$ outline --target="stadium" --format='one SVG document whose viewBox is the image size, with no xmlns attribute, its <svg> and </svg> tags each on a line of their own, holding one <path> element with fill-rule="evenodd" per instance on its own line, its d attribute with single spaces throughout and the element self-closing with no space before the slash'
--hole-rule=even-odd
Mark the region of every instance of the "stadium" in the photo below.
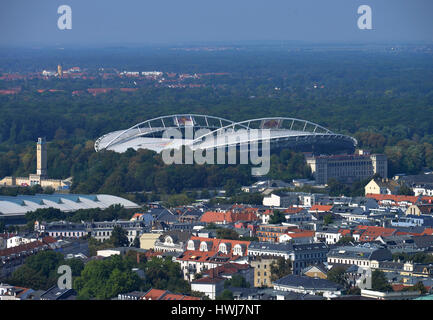
<svg viewBox="0 0 433 320">
<path fill-rule="evenodd" d="M 297 151 L 325 154 L 344 153 L 352 153 L 357 145 L 356 138 L 336 133 L 310 121 L 292 118 L 277 117 L 254 119 L 237 122 L 214 116 L 191 114 L 178 114 L 176 115 L 164 116 L 144 121 L 125 130 L 115 131 L 104 135 L 96 140 L 94 147 L 97 152 L 104 150 L 111 150 L 122 154 L 130 148 L 137 150 L 142 149 L 152 150 L 158 153 L 166 149 L 177 149 L 184 145 L 188 146 L 193 150 L 205 150 L 226 147 L 236 144 L 237 145 L 248 144 L 252 142 L 261 143 L 264 138 L 260 136 L 254 137 L 251 133 L 257 129 L 268 129 L 271 150 L 286 149 Z M 163 133 L 174 129 L 182 133 L 182 137 L 169 138 Z"/>
</svg>

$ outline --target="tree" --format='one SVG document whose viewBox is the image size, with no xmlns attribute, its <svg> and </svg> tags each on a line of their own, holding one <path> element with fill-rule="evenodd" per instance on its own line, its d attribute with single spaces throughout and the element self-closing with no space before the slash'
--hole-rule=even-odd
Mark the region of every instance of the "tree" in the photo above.
<svg viewBox="0 0 433 320">
<path fill-rule="evenodd" d="M 272 215 L 269 221 L 270 224 L 279 224 L 286 221 L 285 214 L 278 210 L 274 210 Z"/>
<path fill-rule="evenodd" d="M 414 191 L 405 184 L 403 184 L 400 188 L 398 192 L 401 195 L 414 196 Z"/>
<path fill-rule="evenodd" d="M 391 286 L 388 281 L 384 272 L 380 270 L 374 270 L 372 273 L 372 290 L 376 291 L 387 292 L 393 291 L 392 287 Z"/>
<path fill-rule="evenodd" d="M 239 240 L 239 235 L 235 230 L 227 228 L 220 228 L 216 230 L 217 236 L 215 236 L 219 239 L 238 240 Z"/>
<path fill-rule="evenodd" d="M 423 294 L 427 293 L 427 290 L 422 281 L 418 281 L 413 287 L 414 291 L 420 291 L 422 295 Z"/>
<path fill-rule="evenodd" d="M 332 223 L 334 219 L 333 214 L 331 213 L 327 214 L 324 217 L 324 225 L 328 225 Z"/>
<path fill-rule="evenodd" d="M 346 235 L 346 236 L 341 237 L 337 243 L 337 244 L 341 245 L 345 245 L 350 243 L 354 243 L 355 241 L 355 239 L 351 236 Z"/>
<path fill-rule="evenodd" d="M 140 240 L 138 236 L 137 235 L 134 239 L 132 246 L 136 248 L 140 248 Z"/>
<path fill-rule="evenodd" d="M 211 197 L 209 191 L 207 189 L 203 189 L 200 195 L 200 198 L 203 199 L 209 199 Z"/>
<path fill-rule="evenodd" d="M 188 293 L 191 289 L 189 284 L 183 277 L 183 273 L 178 263 L 174 262 L 170 259 L 163 259 L 155 257 L 145 263 L 144 269 L 146 277 L 145 285 L 149 290 L 151 287 L 155 288 L 169 290 L 175 292 Z"/>
<path fill-rule="evenodd" d="M 231 279 L 229 279 L 224 282 L 224 288 L 234 287 L 245 288 L 249 288 L 250 286 L 250 285 L 243 276 L 242 276 L 238 274 L 234 274 Z"/>
<path fill-rule="evenodd" d="M 77 299 L 90 299 L 94 298 L 99 299 L 109 299 L 116 296 L 120 293 L 141 289 L 142 281 L 135 272 L 130 269 L 134 266 L 129 260 L 121 258 L 121 256 L 116 255 L 103 260 L 97 260 L 91 261 L 85 265 L 80 277 L 76 278 L 73 284 L 74 289 L 78 292 Z"/>
<path fill-rule="evenodd" d="M 81 259 L 75 258 L 71 258 L 73 259 L 69 259 L 65 260 L 63 264 L 71 266 L 72 276 L 80 276 L 81 274 L 81 272 L 84 268 L 84 263 Z"/>
<path fill-rule="evenodd" d="M 345 273 L 346 269 L 343 267 L 333 267 L 327 274 L 327 278 L 328 280 L 341 285 L 345 287 L 349 287 L 348 286 L 347 278 Z"/>
<path fill-rule="evenodd" d="M 6 281 L 13 285 L 25 287 L 30 287 L 36 290 L 46 290 L 57 282 L 58 277 L 57 270 L 60 265 L 69 263 L 65 261 L 62 254 L 49 250 L 39 252 L 36 254 L 27 258 L 24 264 L 15 271 L 13 272 L 12 277 Z M 73 276 L 77 274 L 78 266 L 73 268 Z M 68 261 L 74 266 L 75 262 Z"/>
<path fill-rule="evenodd" d="M 222 294 L 218 296 L 217 295 L 216 300 L 234 300 L 233 294 L 230 290 L 226 289 L 221 293 Z"/>
<path fill-rule="evenodd" d="M 129 240 L 127 236 L 127 231 L 123 229 L 123 228 L 119 226 L 115 226 L 113 229 L 109 242 L 113 244 L 116 247 L 124 247 L 129 245 Z"/>
<path fill-rule="evenodd" d="M 350 188 L 346 185 L 337 180 L 332 178 L 333 179 L 329 179 L 328 183 L 329 195 L 334 196 L 348 195 L 352 192 L 350 192 Z"/>
<path fill-rule="evenodd" d="M 292 265 L 290 261 L 280 256 L 277 260 L 272 262 L 270 266 L 271 276 L 271 281 L 275 281 L 283 277 L 292 273 Z"/>
</svg>

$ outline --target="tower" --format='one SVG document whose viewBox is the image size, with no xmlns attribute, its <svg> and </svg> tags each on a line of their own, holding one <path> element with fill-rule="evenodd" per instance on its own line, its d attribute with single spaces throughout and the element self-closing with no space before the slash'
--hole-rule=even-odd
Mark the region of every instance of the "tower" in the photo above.
<svg viewBox="0 0 433 320">
<path fill-rule="evenodd" d="M 59 79 L 60 78 L 62 78 L 63 74 L 62 70 L 62 66 L 59 64 L 57 67 L 57 71 Z"/>
<path fill-rule="evenodd" d="M 46 142 L 45 138 L 38 138 L 37 147 L 37 170 L 36 174 L 41 177 L 45 177 L 47 174 L 47 151 Z"/>
</svg>

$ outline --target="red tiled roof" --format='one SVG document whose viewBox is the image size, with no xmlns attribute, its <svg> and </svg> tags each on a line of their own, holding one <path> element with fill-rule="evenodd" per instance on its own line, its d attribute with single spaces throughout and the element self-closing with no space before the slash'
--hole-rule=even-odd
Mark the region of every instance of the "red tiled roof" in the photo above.
<svg viewBox="0 0 433 320">
<path fill-rule="evenodd" d="M 396 292 L 401 291 L 406 287 L 408 287 L 402 284 L 393 284 L 391 285 L 394 292 L 395 290 Z"/>
<path fill-rule="evenodd" d="M 394 235 L 397 231 L 396 229 L 390 228 L 386 228 L 375 226 L 367 226 L 361 225 L 356 227 L 356 229 L 360 231 L 362 230 L 364 231 L 360 237 L 359 241 L 361 242 L 370 241 L 374 241 L 377 237 L 382 236 L 390 236 Z"/>
<path fill-rule="evenodd" d="M 308 210 L 311 211 L 327 212 L 331 210 L 333 206 L 331 205 L 314 205 Z"/>
<path fill-rule="evenodd" d="M 422 231 L 421 235 L 433 235 L 433 228 L 425 228 L 423 232 Z"/>
<path fill-rule="evenodd" d="M 49 244 L 57 242 L 58 241 L 54 238 L 50 236 L 46 236 L 42 238 L 42 242 L 46 244 Z"/>
<path fill-rule="evenodd" d="M 151 288 L 143 297 L 140 298 L 143 300 L 201 300 L 201 298 L 197 297 L 188 296 L 181 294 L 177 294 L 169 292 L 171 291 L 165 290 L 155 289 Z"/>
<path fill-rule="evenodd" d="M 343 236 L 351 235 L 351 230 L 347 229 L 340 229 L 338 232 Z"/>
<path fill-rule="evenodd" d="M 374 199 L 380 202 L 380 201 L 389 200 L 393 201 L 397 203 L 402 202 L 409 202 L 413 204 L 417 202 L 419 198 L 418 196 L 395 195 L 372 194 L 367 194 L 366 197 Z"/>
<path fill-rule="evenodd" d="M 257 215 L 253 212 L 249 211 L 238 212 L 240 213 L 230 211 L 224 212 L 220 212 L 208 211 L 203 214 L 200 219 L 201 222 L 211 223 L 214 222 L 221 222 L 230 223 L 242 220 L 243 221 L 253 221 L 258 220 L 258 219 Z"/>
<path fill-rule="evenodd" d="M 143 213 L 135 213 L 132 217 L 131 219 L 137 219 L 143 215 Z"/>
<path fill-rule="evenodd" d="M 422 196 L 421 201 L 425 203 L 433 203 L 433 197 L 429 196 Z"/>
<path fill-rule="evenodd" d="M 249 268 L 251 267 L 247 264 L 231 263 L 226 263 L 228 264 L 221 265 L 211 269 L 209 269 L 203 272 L 203 274 L 212 275 L 222 275 L 220 274 L 230 275 L 238 273 L 240 270 L 244 270 Z"/>
<path fill-rule="evenodd" d="M 314 237 L 315 233 L 314 231 L 301 231 L 303 232 L 292 233 L 288 233 L 286 234 L 292 238 L 299 238 L 310 237 Z"/>
<path fill-rule="evenodd" d="M 204 277 L 193 281 L 193 283 L 201 283 L 208 284 L 217 283 L 223 281 L 227 280 L 226 279 L 222 277 L 216 276 L 217 277 L 213 277 L 207 276 L 209 277 Z"/>
<path fill-rule="evenodd" d="M 146 300 L 158 300 L 164 296 L 164 294 L 168 291 L 164 290 L 154 289 L 153 288 L 151 289 L 142 297 Z"/>
<path fill-rule="evenodd" d="M 34 249 L 39 247 L 43 247 L 45 245 L 40 241 L 35 241 L 17 246 L 14 247 L 1 250 L 0 251 L 0 256 L 9 256 L 9 255 L 18 253 Z"/>
<path fill-rule="evenodd" d="M 250 243 L 250 241 L 231 240 L 221 239 L 208 238 L 192 236 L 189 240 L 196 240 L 200 242 L 205 241 L 203 242 L 211 243 L 211 248 L 208 247 L 208 251 L 190 250 L 186 250 L 178 260 L 185 261 L 204 262 L 209 261 L 212 257 L 224 258 L 228 258 L 227 262 L 228 261 L 238 260 L 239 256 L 237 255 L 233 255 L 233 248 L 238 244 L 242 245 L 246 248 L 242 255 L 247 255 L 248 251 L 248 247 Z M 219 245 L 222 243 L 230 244 L 230 253 L 226 254 L 219 252 Z"/>
<path fill-rule="evenodd" d="M 164 253 L 161 251 L 157 251 L 149 250 L 145 252 L 144 255 L 147 259 L 154 257 L 158 257 L 162 255 Z"/>
<path fill-rule="evenodd" d="M 301 211 L 305 209 L 301 207 L 289 207 L 289 208 L 284 210 L 283 213 L 293 214 L 301 212 Z"/>
</svg>

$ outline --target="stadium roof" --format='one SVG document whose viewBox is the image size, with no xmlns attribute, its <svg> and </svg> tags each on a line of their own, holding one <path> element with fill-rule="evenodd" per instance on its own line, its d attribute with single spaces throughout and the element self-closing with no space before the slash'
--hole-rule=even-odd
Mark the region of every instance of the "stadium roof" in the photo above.
<svg viewBox="0 0 433 320">
<path fill-rule="evenodd" d="M 112 205 L 120 205 L 126 208 L 140 208 L 139 205 L 126 199 L 120 197 L 109 195 L 100 194 L 94 195 L 72 194 L 54 194 L 50 195 L 42 194 L 37 194 L 35 195 L 1 196 L 0 197 L 0 217 L 3 216 L 24 215 L 25 213 L 34 211 L 38 209 L 49 208 L 57 208 L 64 212 L 70 212 L 82 209 L 102 208 L 101 209 L 110 207 Z"/>
<path fill-rule="evenodd" d="M 139 123 L 128 129 L 109 133 L 97 139 L 94 146 L 97 152 L 103 150 L 111 150 L 122 153 L 131 148 L 136 149 L 147 149 L 159 152 L 165 149 L 179 148 L 183 145 L 189 146 L 192 150 L 203 149 L 213 149 L 220 146 L 225 147 L 232 145 L 245 144 L 252 142 L 259 142 L 266 138 L 259 136 L 252 136 L 254 129 L 269 130 L 271 147 L 284 147 L 296 149 L 314 149 L 333 150 L 353 150 L 357 143 L 356 139 L 345 135 L 335 133 L 317 124 L 301 119 L 277 117 L 253 119 L 239 122 L 235 122 L 222 118 L 204 115 L 188 114 L 179 114 L 160 117 Z M 171 129 L 177 129 L 182 132 L 182 137 L 173 138 L 168 135 L 163 135 Z"/>
</svg>

